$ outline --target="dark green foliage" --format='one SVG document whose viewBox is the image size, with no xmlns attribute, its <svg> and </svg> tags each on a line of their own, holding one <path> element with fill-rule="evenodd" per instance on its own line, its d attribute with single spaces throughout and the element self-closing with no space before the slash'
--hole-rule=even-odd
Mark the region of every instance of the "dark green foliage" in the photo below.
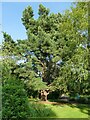
<svg viewBox="0 0 90 120">
<path fill-rule="evenodd" d="M 13 55 L 14 51 L 15 53 L 15 48 L 16 44 L 13 40 L 10 35 L 9 35 L 5 32 L 3 32 L 3 35 L 4 41 L 2 45 L 2 52 L 8 55 Z M 4 54 L 3 53 L 3 55 L 4 55 Z"/>
<path fill-rule="evenodd" d="M 82 95 L 82 97 L 81 95 L 79 99 L 75 99 L 76 102 L 83 104 L 90 104 L 90 96 L 88 95 Z"/>
<path fill-rule="evenodd" d="M 66 9 L 65 14 L 61 15 L 60 13 L 56 14 L 49 14 L 49 10 L 42 5 L 40 3 L 38 12 L 40 17 L 36 20 L 28 17 L 29 22 L 26 22 L 23 18 L 22 21 L 26 24 L 28 24 L 28 28 L 27 33 L 28 39 L 26 43 L 27 47 L 29 46 L 31 48 L 27 51 L 32 51 L 34 56 L 35 57 L 32 57 L 35 69 L 41 72 L 42 73 L 41 77 L 43 81 L 47 83 L 47 85 L 51 86 L 53 90 L 58 90 L 58 89 L 62 92 L 67 93 L 65 92 L 72 93 L 70 92 L 77 93 L 79 90 L 79 94 L 83 94 L 87 92 L 88 90 L 88 63 L 88 52 L 89 52 L 87 47 L 85 47 L 87 44 L 87 34 L 88 20 L 87 13 L 88 15 L 87 8 L 87 3 L 78 3 L 77 2 L 76 7 L 71 6 L 71 11 L 67 10 Z M 24 14 L 27 18 L 27 12 L 24 11 Z M 29 10 L 27 7 L 27 11 L 29 12 Z M 34 27 L 32 29 L 31 25 L 32 26 Z M 33 23 L 34 20 L 34 25 Z"/>
<path fill-rule="evenodd" d="M 31 54 L 28 54 L 28 57 L 32 54 L 32 57 L 31 57 L 34 70 L 37 75 L 38 72 L 43 73 L 40 76 L 40 80 L 41 78 L 43 82 L 46 82 L 46 84 L 50 84 L 58 74 L 59 69 L 57 68 L 56 63 L 60 58 L 56 56 L 56 54 L 58 51 L 56 45 L 57 45 L 56 40 L 54 36 L 58 37 L 59 34 L 58 33 L 56 29 L 58 29 L 58 24 L 61 20 L 61 15 L 59 14 L 50 14 L 49 16 L 49 10 L 42 5 L 39 5 L 39 15 L 40 15 L 38 19 L 36 21 L 34 18 L 30 18 L 28 15 L 28 18 L 29 22 L 28 22 L 23 18 L 27 17 L 27 15 L 26 8 L 23 13 L 23 17 L 22 20 L 24 24 L 29 26 L 28 27 L 27 33 L 28 39 L 25 43 L 24 45 L 25 49 L 27 46 L 27 52 L 30 53 L 31 51 Z M 27 8 L 28 13 L 29 12 L 29 8 Z M 27 57 L 28 61 L 30 61 L 29 60 Z M 55 33 L 56 30 L 56 35 Z M 34 25 L 33 23 L 34 21 Z M 32 20 L 33 19 L 33 22 Z"/>
<path fill-rule="evenodd" d="M 31 19 L 34 25 L 34 21 L 33 16 L 34 16 L 32 8 L 29 6 L 24 10 L 23 14 L 23 18 L 22 19 L 24 26 L 25 24 L 25 26 L 27 30 L 31 25 L 31 21 L 30 21 Z"/>
<path fill-rule="evenodd" d="M 76 93 L 76 95 L 74 94 L 69 97 L 69 102 L 74 102 L 84 104 L 90 104 L 90 95 L 79 95 L 79 96 L 78 98 Z"/>
<path fill-rule="evenodd" d="M 37 13 L 41 16 L 50 14 L 49 13 L 49 9 L 45 8 L 41 3 L 39 6 L 39 12 Z"/>
<path fill-rule="evenodd" d="M 20 119 L 25 118 L 26 120 L 29 116 L 28 117 L 29 113 L 29 103 L 26 92 L 23 86 L 22 82 L 15 77 L 7 76 L 8 77 L 6 82 L 2 87 L 2 117 L 3 119 L 7 119 L 9 120 L 14 118 L 16 119 Z"/>
</svg>

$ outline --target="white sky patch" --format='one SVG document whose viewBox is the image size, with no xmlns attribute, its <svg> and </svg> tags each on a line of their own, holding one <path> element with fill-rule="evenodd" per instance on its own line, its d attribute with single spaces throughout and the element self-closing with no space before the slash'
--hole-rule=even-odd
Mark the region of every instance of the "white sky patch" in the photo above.
<svg viewBox="0 0 90 120">
<path fill-rule="evenodd" d="M 18 59 L 17 64 L 24 63 L 26 61 L 24 60 L 19 60 Z"/>
<path fill-rule="evenodd" d="M 2 56 L 0 56 L 0 60 L 2 60 Z"/>
</svg>

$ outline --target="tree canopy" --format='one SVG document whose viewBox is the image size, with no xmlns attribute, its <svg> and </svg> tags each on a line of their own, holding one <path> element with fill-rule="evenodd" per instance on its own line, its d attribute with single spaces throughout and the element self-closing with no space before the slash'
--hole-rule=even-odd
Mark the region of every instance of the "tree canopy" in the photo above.
<svg viewBox="0 0 90 120">
<path fill-rule="evenodd" d="M 88 47 L 88 4 L 86 3 L 77 3 L 71 6 L 71 10 L 66 10 L 64 14 L 58 13 L 56 14 L 52 13 L 51 14 L 49 9 L 44 7 L 41 3 L 39 6 L 38 12 L 39 16 L 38 19 L 34 19 L 34 13 L 31 6 L 29 6 L 23 11 L 22 18 L 22 22 L 27 32 L 27 39 L 25 40 L 20 40 L 14 41 L 11 37 L 11 36 L 4 32 L 3 34 L 4 40 L 2 47 L 3 61 L 3 65 L 4 69 L 7 69 L 4 67 L 8 62 L 8 69 L 10 70 L 10 74 L 15 75 L 20 79 L 23 80 L 28 89 L 33 90 L 38 90 L 38 91 L 43 89 L 58 90 L 62 92 L 60 93 L 78 93 L 82 94 L 89 93 L 90 91 L 89 87 L 90 87 L 88 75 L 88 57 L 89 51 L 87 45 Z"/>
</svg>

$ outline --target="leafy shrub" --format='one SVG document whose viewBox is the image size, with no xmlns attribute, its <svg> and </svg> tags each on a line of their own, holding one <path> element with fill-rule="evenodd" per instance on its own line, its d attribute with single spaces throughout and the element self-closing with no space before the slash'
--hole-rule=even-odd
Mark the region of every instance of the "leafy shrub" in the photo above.
<svg viewBox="0 0 90 120">
<path fill-rule="evenodd" d="M 86 103 L 86 99 L 82 97 L 81 97 L 75 101 L 79 102 L 77 103 Z"/>
<path fill-rule="evenodd" d="M 51 109 L 44 105 L 33 102 L 28 100 L 26 92 L 24 89 L 24 87 L 23 83 L 19 80 L 13 77 L 9 77 L 3 85 L 2 88 L 2 118 L 3 120 L 7 119 L 5 120 L 10 120 L 14 118 L 18 120 L 18 119 L 22 119 L 24 118 L 26 120 L 30 119 L 30 117 L 46 117 L 54 115 L 54 114 L 51 110 Z"/>
<path fill-rule="evenodd" d="M 75 99 L 76 102 L 83 104 L 89 104 L 90 102 L 90 96 L 88 95 L 80 95 L 78 99 Z"/>
<path fill-rule="evenodd" d="M 69 101 L 72 102 L 77 102 L 83 104 L 90 104 L 90 96 L 88 95 L 80 95 L 80 98 L 76 99 L 76 97 L 70 97 Z"/>
<path fill-rule="evenodd" d="M 83 104 L 90 104 L 90 96 L 82 96 L 76 101 Z"/>
<path fill-rule="evenodd" d="M 23 83 L 19 80 L 13 77 L 8 77 L 6 82 L 3 84 L 2 89 L 2 117 L 3 119 L 7 119 L 11 120 L 10 119 L 14 118 L 18 119 L 23 118 L 27 119 L 29 116 L 29 112 L 28 114 L 29 110 L 28 103 L 29 103 L 28 100 L 25 90 L 23 88 Z"/>
</svg>

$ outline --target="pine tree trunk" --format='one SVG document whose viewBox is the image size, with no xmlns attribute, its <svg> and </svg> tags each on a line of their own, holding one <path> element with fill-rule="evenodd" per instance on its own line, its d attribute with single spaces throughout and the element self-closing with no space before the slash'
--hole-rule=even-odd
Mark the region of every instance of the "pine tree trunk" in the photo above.
<svg viewBox="0 0 90 120">
<path fill-rule="evenodd" d="M 47 101 L 47 96 L 49 93 L 45 90 L 41 90 L 41 100 L 43 101 Z"/>
</svg>

